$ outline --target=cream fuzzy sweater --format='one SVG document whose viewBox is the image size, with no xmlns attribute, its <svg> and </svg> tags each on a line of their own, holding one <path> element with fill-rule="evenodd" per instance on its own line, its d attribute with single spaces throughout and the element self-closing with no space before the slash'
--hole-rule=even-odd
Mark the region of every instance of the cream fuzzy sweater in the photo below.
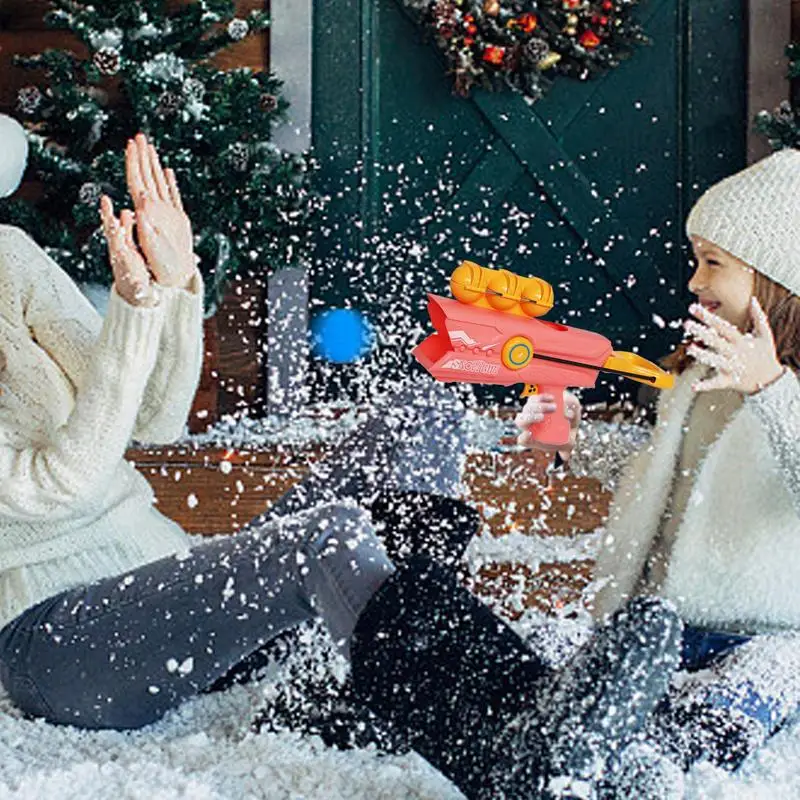
<svg viewBox="0 0 800 800">
<path fill-rule="evenodd" d="M 181 435 L 199 382 L 203 350 L 203 278 L 197 270 L 188 290 L 155 286 L 158 305 L 148 308 L 131 306 L 111 289 L 106 316 L 102 318 L 72 280 L 29 236 L 14 226 L 0 225 L 0 351 L 6 362 L 0 374 L 0 628 L 30 606 L 68 588 L 128 571 L 171 554 L 188 552 L 190 540 L 184 530 L 153 507 L 154 495 L 149 482 L 123 457 L 132 440 L 144 443 L 169 443 Z"/>
<path fill-rule="evenodd" d="M 712 409 L 707 399 L 698 405 L 690 384 L 711 374 L 708 366 L 696 363 L 676 378 L 674 388 L 659 394 L 657 420 L 650 443 L 633 454 L 625 467 L 612 502 L 595 572 L 598 588 L 591 611 L 598 622 L 642 590 L 642 571 L 659 546 L 666 510 L 671 507 L 678 512 L 670 526 L 668 556 L 657 593 L 675 602 L 684 620 L 698 626 L 753 634 L 775 631 L 800 631 L 800 378 L 791 368 L 770 385 L 736 403 Z M 687 462 L 696 465 L 691 474 L 682 475 L 679 468 Z M 706 417 L 719 411 L 725 419 L 712 421 Z"/>
</svg>

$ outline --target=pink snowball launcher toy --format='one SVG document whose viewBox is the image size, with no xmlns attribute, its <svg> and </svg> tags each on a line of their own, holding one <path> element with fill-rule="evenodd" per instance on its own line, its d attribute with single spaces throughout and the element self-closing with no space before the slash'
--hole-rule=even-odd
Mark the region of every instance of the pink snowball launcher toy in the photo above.
<svg viewBox="0 0 800 800">
<path fill-rule="evenodd" d="M 569 442 L 570 423 L 564 413 L 564 391 L 566 387 L 593 387 L 600 371 L 610 372 L 662 389 L 672 388 L 675 376 L 635 353 L 614 351 L 610 340 L 597 333 L 541 319 L 554 305 L 554 293 L 551 285 L 538 277 L 526 278 L 505 270 L 493 270 L 465 260 L 451 275 L 450 288 L 456 300 L 429 294 L 428 312 L 436 333 L 429 336 L 411 352 L 419 362 L 436 380 L 505 385 L 524 382 L 523 398 L 537 393 L 553 395 L 558 410 L 529 428 L 534 440 L 557 447 Z"/>
</svg>

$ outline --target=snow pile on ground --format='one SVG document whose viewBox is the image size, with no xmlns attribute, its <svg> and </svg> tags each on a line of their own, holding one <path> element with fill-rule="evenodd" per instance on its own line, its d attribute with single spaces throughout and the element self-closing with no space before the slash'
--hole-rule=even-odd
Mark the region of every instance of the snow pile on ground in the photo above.
<svg viewBox="0 0 800 800">
<path fill-rule="evenodd" d="M 319 738 L 291 732 L 253 734 L 248 726 L 268 697 L 274 696 L 297 666 L 288 662 L 271 664 L 255 681 L 191 700 L 155 724 L 138 731 L 86 731 L 24 719 L 5 697 L 0 697 L 0 799 L 57 797 L 61 800 L 114 797 L 118 800 L 139 799 L 241 800 L 247 798 L 278 800 L 336 800 L 347 798 L 363 800 L 455 800 L 462 795 L 417 755 L 385 756 L 373 750 L 340 751 L 326 747 Z M 800 727 L 797 723 L 776 735 L 734 775 L 707 764 L 696 765 L 688 777 L 687 800 L 778 799 L 800 798 Z M 588 617 L 576 606 L 562 608 L 556 618 L 531 610 L 511 624 L 554 664 L 564 662 L 589 633 Z M 311 626 L 299 640 L 297 658 L 321 662 L 330 658 L 331 645 L 319 626 Z M 548 537 L 540 537 L 543 552 L 536 554 L 535 544 L 528 542 L 528 551 L 537 561 L 554 558 Z M 583 543 L 575 536 L 576 556 L 585 557 L 598 537 L 589 534 Z M 472 553 L 480 553 L 482 544 L 474 544 Z"/>
<path fill-rule="evenodd" d="M 253 684 L 191 701 L 174 714 L 145 730 L 128 732 L 85 732 L 16 719 L 6 704 L 0 702 L 0 797 L 5 798 L 135 798 L 190 798 L 197 800 L 257 798 L 328 798 L 456 798 L 461 795 L 417 756 L 381 757 L 366 751 L 343 752 L 325 747 L 320 741 L 291 733 L 255 735 L 247 732 L 247 723 L 261 702 L 261 686 Z"/>
<path fill-rule="evenodd" d="M 193 800 L 338 800 L 348 798 L 363 800 L 456 800 L 462 795 L 417 755 L 385 756 L 373 750 L 340 751 L 326 747 L 318 737 L 289 732 L 253 734 L 249 724 L 267 700 L 279 693 L 294 670 L 291 661 L 273 664 L 252 682 L 191 700 L 155 724 L 138 731 L 88 731 L 25 720 L 0 691 L 0 800 L 53 797 L 63 800 L 94 798 L 171 800 L 184 797 Z M 779 800 L 800 797 L 800 714 L 733 775 L 709 764 L 697 764 L 687 778 L 687 800 Z M 488 534 L 475 539 L 467 550 L 467 562 L 473 575 L 487 561 L 522 561 L 535 570 L 543 562 L 564 562 L 593 558 L 603 529 L 571 538 L 515 533 L 498 540 Z M 511 624 L 554 665 L 564 662 L 589 635 L 589 619 L 580 602 L 560 608 L 558 618 L 531 610 Z M 316 420 L 274 421 L 259 425 L 256 446 L 280 440 L 297 442 L 337 438 L 360 422 L 360 414 L 331 414 L 326 425 Z M 470 446 L 495 450 L 502 434 L 508 434 L 508 423 L 473 416 L 469 431 Z M 318 625 L 300 638 L 298 657 L 320 662 L 330 658 L 330 643 Z M 252 441 L 257 421 L 239 421 L 233 428 L 206 436 L 229 447 Z M 610 424 L 589 425 L 587 432 L 603 444 Z M 624 440 L 622 425 L 610 439 Z M 619 465 L 609 465 L 609 484 Z"/>
<path fill-rule="evenodd" d="M 290 671 L 288 664 L 267 669 L 258 680 L 190 700 L 155 724 L 136 731 L 88 731 L 23 719 L 5 696 L 0 697 L 0 800 L 54 797 L 64 800 L 94 798 L 177 800 L 242 800 L 250 798 L 277 800 L 311 800 L 425 798 L 432 800 L 448 800 L 462 795 L 416 754 L 386 757 L 367 750 L 345 752 L 326 747 L 320 739 L 292 732 L 252 734 L 248 726 L 268 697 L 280 688 L 284 670 Z M 314 645 L 323 638 L 322 628 L 311 628 L 298 646 L 303 649 L 319 648 L 319 658 L 326 658 L 325 643 Z"/>
</svg>

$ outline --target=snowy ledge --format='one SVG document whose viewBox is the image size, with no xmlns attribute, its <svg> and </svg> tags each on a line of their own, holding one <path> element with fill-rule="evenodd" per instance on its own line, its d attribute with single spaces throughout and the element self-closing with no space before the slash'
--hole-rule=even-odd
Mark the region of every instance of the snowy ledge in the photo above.
<svg viewBox="0 0 800 800">
<path fill-rule="evenodd" d="M 310 446 L 337 441 L 366 421 L 370 413 L 368 408 L 329 403 L 310 406 L 289 417 L 271 415 L 261 418 L 225 416 L 203 434 L 190 434 L 187 426 L 176 443 L 200 446 L 256 448 L 278 445 Z M 520 450 L 514 441 L 519 431 L 513 424 L 513 417 L 501 418 L 491 412 L 467 409 L 463 422 L 468 451 L 488 452 L 493 451 L 513 452 Z M 625 453 L 642 444 L 649 436 L 650 426 L 626 421 L 621 413 L 609 421 L 584 419 L 579 430 L 578 443 L 590 448 L 614 449 L 621 439 Z M 592 460 L 599 454 L 591 452 Z"/>
</svg>

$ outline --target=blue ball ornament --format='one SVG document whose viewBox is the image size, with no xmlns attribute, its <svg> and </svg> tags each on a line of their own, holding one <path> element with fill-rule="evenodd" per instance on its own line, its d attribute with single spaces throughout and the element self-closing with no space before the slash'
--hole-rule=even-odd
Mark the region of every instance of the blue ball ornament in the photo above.
<svg viewBox="0 0 800 800">
<path fill-rule="evenodd" d="M 352 363 L 367 354 L 373 345 L 374 339 L 373 331 L 365 315 L 355 309 L 329 309 L 316 316 L 311 323 L 312 343 L 312 351 L 317 357 L 333 363 Z"/>
</svg>

